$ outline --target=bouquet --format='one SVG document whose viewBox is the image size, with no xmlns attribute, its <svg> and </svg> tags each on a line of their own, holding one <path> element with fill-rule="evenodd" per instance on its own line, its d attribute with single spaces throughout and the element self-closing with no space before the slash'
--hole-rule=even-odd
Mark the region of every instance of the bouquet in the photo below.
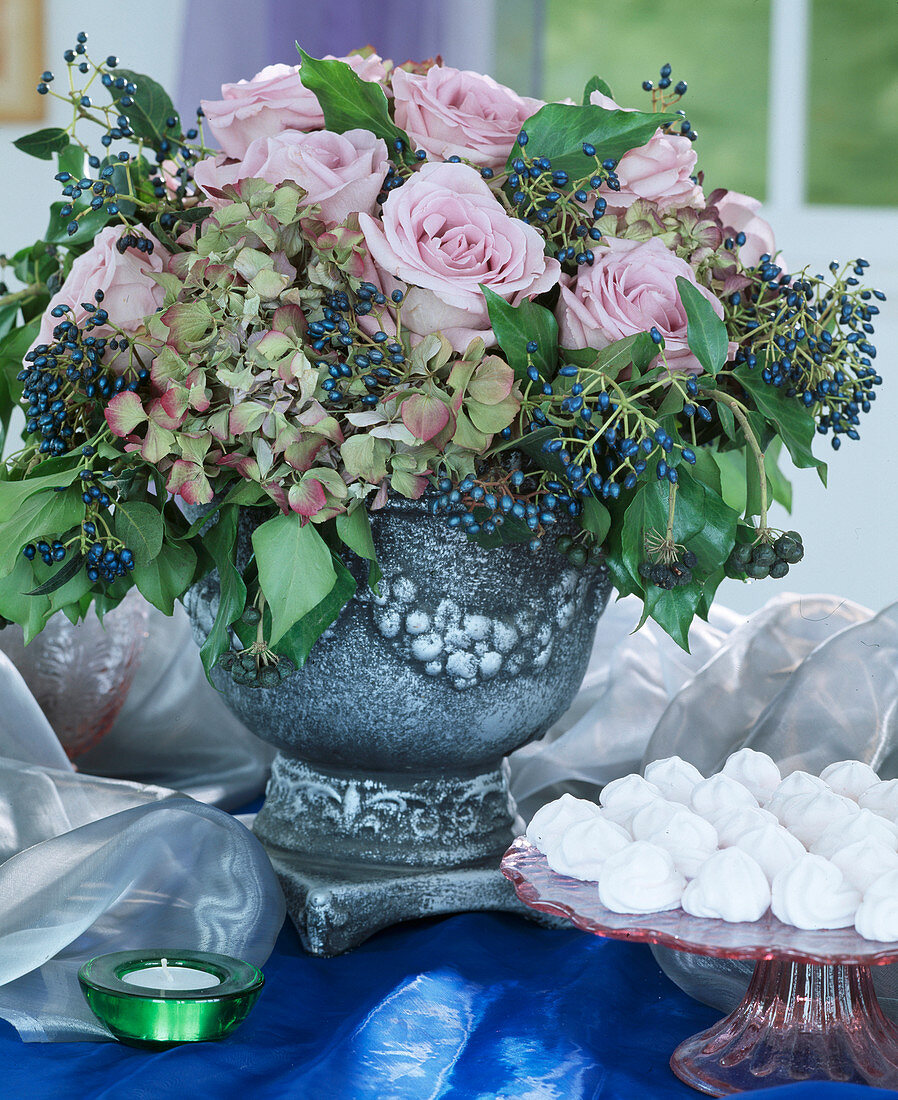
<svg viewBox="0 0 898 1100">
<path fill-rule="evenodd" d="M 641 596 L 646 612 L 684 647 L 693 615 L 705 616 L 723 577 L 783 577 L 805 552 L 799 533 L 769 527 L 769 501 L 791 502 L 780 460 L 827 473 L 811 446 L 815 434 L 853 441 L 880 383 L 871 336 L 881 294 L 862 287 L 866 261 L 788 274 L 754 198 L 708 186 L 697 166 L 696 131 L 679 105 L 687 89 L 664 65 L 639 107 L 621 106 L 600 76 L 588 81 L 580 102 L 544 103 L 435 60 L 394 65 L 371 51 L 268 67 L 251 80 L 228 84 L 186 129 L 164 90 L 150 78 L 88 56 L 84 33 L 65 55 L 69 91 L 44 72 L 37 90 L 69 104 L 71 124 L 32 133 L 14 143 L 25 153 L 53 162 L 61 191 L 42 239 L 3 261 L 22 286 L 0 297 L 0 424 L 5 432 L 16 404 L 26 412 L 22 442 L 0 474 L 0 614 L 34 636 L 57 610 L 76 623 L 93 606 L 101 617 L 133 587 L 165 613 L 199 577 L 217 568 L 223 596 L 202 656 L 207 672 L 219 661 L 239 680 L 272 687 L 295 669 L 356 589 L 351 556 L 368 559 L 372 587 L 379 577 L 369 517 L 394 497 L 422 499 L 431 513 L 485 548 L 516 541 L 578 567 L 605 562 L 619 593 Z M 237 522 L 249 510 L 253 519 L 251 561 L 238 567 Z"/>
</svg>

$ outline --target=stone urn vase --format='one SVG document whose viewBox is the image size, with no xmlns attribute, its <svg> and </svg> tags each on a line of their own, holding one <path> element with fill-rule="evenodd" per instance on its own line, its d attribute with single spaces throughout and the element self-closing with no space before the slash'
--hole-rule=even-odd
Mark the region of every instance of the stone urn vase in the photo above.
<svg viewBox="0 0 898 1100">
<path fill-rule="evenodd" d="M 281 878 L 289 910 L 307 951 L 330 956 L 351 948 L 385 925 L 426 915 L 477 909 L 523 910 L 497 868 L 514 834 L 515 809 L 502 760 L 511 752 L 545 732 L 569 707 L 585 674 L 597 622 L 611 590 L 605 566 L 574 567 L 551 549 L 534 554 L 522 543 L 484 550 L 428 512 L 426 503 L 395 500 L 372 516 L 372 533 L 383 578 L 376 593 L 367 586 L 367 564 L 358 558 L 348 563 L 358 582 L 357 593 L 313 648 L 304 667 L 275 689 L 236 685 L 221 668 L 212 675 L 236 715 L 257 735 L 278 747 L 264 805 L 253 825 Z M 218 600 L 218 577 L 212 573 L 184 597 L 199 645 L 210 631 Z M 251 512 L 243 520 L 237 550 L 245 563 L 251 551 Z"/>
</svg>

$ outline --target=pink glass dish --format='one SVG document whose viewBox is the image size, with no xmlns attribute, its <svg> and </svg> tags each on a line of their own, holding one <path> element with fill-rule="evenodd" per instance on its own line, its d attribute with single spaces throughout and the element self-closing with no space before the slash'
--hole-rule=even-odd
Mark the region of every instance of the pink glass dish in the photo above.
<svg viewBox="0 0 898 1100">
<path fill-rule="evenodd" d="M 755 970 L 746 996 L 736 1009 L 716 1025 L 680 1043 L 671 1058 L 671 1069 L 688 1085 L 713 1096 L 810 1080 L 833 1080 L 898 1090 L 898 1030 L 883 1014 L 873 990 L 870 967 L 898 960 L 898 944 L 865 940 L 852 929 L 805 931 L 783 924 L 769 913 L 757 923 L 735 923 L 692 917 L 680 909 L 647 915 L 615 914 L 600 904 L 596 885 L 553 873 L 542 854 L 521 836 L 507 851 L 500 866 L 522 902 L 539 911 L 567 918 L 579 929 L 601 936 L 660 945 L 713 957 L 756 960 Z"/>
</svg>

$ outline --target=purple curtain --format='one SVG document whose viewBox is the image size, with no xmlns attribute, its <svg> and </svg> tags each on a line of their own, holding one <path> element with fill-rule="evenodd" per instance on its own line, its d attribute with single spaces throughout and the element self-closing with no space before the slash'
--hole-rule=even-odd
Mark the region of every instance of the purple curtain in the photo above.
<svg viewBox="0 0 898 1100">
<path fill-rule="evenodd" d="M 445 5 L 439 0 L 190 0 L 186 19 L 178 103 L 185 118 L 191 117 L 201 99 L 218 99 L 220 84 L 250 78 L 267 64 L 297 62 L 295 40 L 312 56 L 341 55 L 370 44 L 382 55 L 400 63 L 408 59 L 423 59 L 445 50 Z"/>
</svg>

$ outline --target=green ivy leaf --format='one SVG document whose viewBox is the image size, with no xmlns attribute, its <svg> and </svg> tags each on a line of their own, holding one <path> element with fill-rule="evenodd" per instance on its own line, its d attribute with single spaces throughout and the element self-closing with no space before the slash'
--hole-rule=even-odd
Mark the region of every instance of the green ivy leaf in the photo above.
<svg viewBox="0 0 898 1100">
<path fill-rule="evenodd" d="M 756 460 L 753 452 L 747 447 L 744 452 L 744 456 L 746 487 L 746 497 L 745 516 L 760 516 L 761 510 L 761 480 Z M 765 469 L 765 484 L 767 479 Z"/>
<path fill-rule="evenodd" d="M 128 120 L 135 135 L 158 152 L 163 141 L 178 137 L 181 132 L 181 122 L 170 97 L 163 87 L 148 76 L 119 67 L 115 75 L 135 84 L 138 88 L 131 96 L 133 103 L 125 108 L 119 101 L 127 94 L 124 88 L 111 87 L 109 91 L 119 110 Z M 169 129 L 166 124 L 169 118 L 175 118 L 175 125 Z"/>
<path fill-rule="evenodd" d="M 83 554 L 77 552 L 69 555 L 59 569 L 48 579 L 26 594 L 30 596 L 48 595 L 63 587 L 69 581 L 77 575 L 83 568 L 85 559 Z"/>
<path fill-rule="evenodd" d="M 14 146 L 23 152 L 42 160 L 52 160 L 54 155 L 60 152 L 69 145 L 69 134 L 64 130 L 57 127 L 43 129 L 21 137 L 13 141 Z"/>
<path fill-rule="evenodd" d="M 8 575 L 0 579 L 0 615 L 23 626 L 26 645 L 38 634 L 45 624 L 51 613 L 50 600 L 48 596 L 31 596 L 27 594 L 34 586 L 35 577 L 32 563 L 19 554 L 14 568 Z"/>
<path fill-rule="evenodd" d="M 513 306 L 487 286 L 480 286 L 486 300 L 490 321 L 498 343 L 514 371 L 518 381 L 528 381 L 527 368 L 531 360 L 542 378 L 548 379 L 554 377 L 558 356 L 558 326 L 552 311 L 525 298 L 518 306 Z M 526 345 L 532 341 L 537 343 L 537 351 L 528 356 Z"/>
<path fill-rule="evenodd" d="M 356 590 L 356 581 L 346 567 L 338 558 L 334 558 L 333 563 L 336 576 L 335 582 L 329 593 L 310 611 L 292 627 L 288 630 L 274 648 L 277 653 L 293 660 L 298 667 L 302 667 L 316 641 L 325 630 L 336 621 L 346 603 L 351 599 Z"/>
<path fill-rule="evenodd" d="M 616 380 L 623 370 L 630 368 L 632 378 L 639 379 L 653 360 L 658 356 L 659 348 L 647 333 L 639 333 L 614 342 L 599 351 L 592 349 L 562 349 L 560 355 L 564 361 L 584 368 L 600 371 L 612 380 Z"/>
<path fill-rule="evenodd" d="M 644 612 L 642 622 L 650 616 L 684 651 L 689 652 L 688 637 L 689 627 L 696 613 L 702 597 L 702 586 L 695 582 L 687 586 L 678 586 L 671 590 L 663 590 L 651 585 L 646 594 Z"/>
<path fill-rule="evenodd" d="M 611 88 L 603 79 L 596 75 L 590 78 L 585 86 L 582 99 L 583 106 L 590 105 L 590 96 L 593 91 L 597 91 L 611 99 L 614 98 Z"/>
<path fill-rule="evenodd" d="M 582 106 L 550 103 L 540 109 L 520 127 L 528 136 L 528 152 L 551 159 L 553 170 L 566 170 L 573 179 L 578 179 L 595 167 L 594 158 L 583 155 L 582 144 L 587 143 L 594 145 L 599 162 L 611 158 L 618 160 L 629 150 L 646 144 L 660 125 L 680 121 L 678 116 L 633 111 L 609 110 L 593 105 Z M 513 161 L 524 154 L 516 141 L 507 161 L 507 168 L 511 170 Z"/>
<path fill-rule="evenodd" d="M 792 509 L 792 485 L 779 466 L 779 459 L 782 449 L 782 441 L 778 437 L 770 443 L 765 452 L 765 466 L 773 500 L 782 505 L 789 513 Z"/>
<path fill-rule="evenodd" d="M 680 297 L 687 316 L 687 340 L 689 347 L 708 374 L 716 375 L 726 361 L 728 346 L 728 338 L 725 324 L 715 312 L 712 305 L 696 286 L 683 276 L 677 276 L 676 281 Z"/>
<path fill-rule="evenodd" d="M 510 513 L 506 514 L 503 518 L 503 523 L 493 532 L 484 532 L 481 524 L 490 517 L 491 513 L 486 508 L 474 508 L 474 517 L 481 526 L 481 531 L 468 537 L 471 542 L 486 549 L 493 549 L 503 545 L 527 542 L 534 538 L 534 534 L 524 522 Z"/>
<path fill-rule="evenodd" d="M 390 152 L 394 151 L 394 143 L 398 140 L 404 142 L 403 155 L 413 159 L 414 149 L 407 134 L 397 126 L 390 116 L 387 98 L 379 83 L 362 80 L 347 63 L 341 61 L 316 59 L 307 54 L 297 43 L 296 47 L 301 56 L 300 77 L 304 86 L 315 94 L 324 115 L 326 129 L 338 133 L 358 128 L 366 129 L 385 141 Z"/>
<path fill-rule="evenodd" d="M 765 383 L 758 373 L 742 365 L 733 372 L 740 384 L 753 399 L 755 404 L 785 444 L 796 467 L 801 468 L 817 468 L 821 481 L 826 484 L 826 463 L 814 456 L 811 447 L 815 432 L 815 422 L 812 416 L 796 399 L 788 397 L 779 389 Z"/>
<path fill-rule="evenodd" d="M 149 565 L 161 550 L 164 534 L 164 525 L 161 513 L 153 504 L 140 501 L 127 501 L 116 506 L 114 519 L 115 535 L 134 553 L 135 567 Z"/>
<path fill-rule="evenodd" d="M 612 518 L 610 512 L 601 502 L 590 496 L 582 499 L 581 525 L 592 534 L 597 545 L 601 545 L 604 541 L 611 525 Z"/>
<path fill-rule="evenodd" d="M 50 205 L 50 219 L 44 237 L 48 244 L 64 244 L 71 248 L 92 243 L 99 232 L 109 221 L 111 217 L 105 207 L 90 211 L 84 203 L 75 204 L 75 212 L 64 217 L 61 213 L 64 203 L 56 202 Z M 75 218 L 76 213 L 83 215 L 77 219 L 79 227 L 74 234 L 68 235 L 67 227 Z"/>
<path fill-rule="evenodd" d="M 22 367 L 23 357 L 35 339 L 39 330 L 41 318 L 37 318 L 6 333 L 0 341 L 0 455 L 3 452 L 11 416 L 21 397 L 22 385 L 16 378 Z M 0 517 L 4 514 L 2 510 L 2 497 L 0 497 Z M 3 476 L 3 467 L 0 463 L 0 480 Z M 16 317 L 13 311 L 13 323 Z"/>
<path fill-rule="evenodd" d="M 85 509 L 77 491 L 57 493 L 46 487 L 27 496 L 14 492 L 29 482 L 0 482 L 0 515 L 11 517 L 0 525 L 0 576 L 8 575 L 15 567 L 25 544 L 40 538 L 59 538 L 81 522 Z M 14 506 L 7 503 L 14 500 L 20 501 Z"/>
<path fill-rule="evenodd" d="M 218 522 L 205 534 L 204 545 L 214 562 L 219 575 L 220 589 L 220 599 L 213 626 L 200 650 L 200 656 L 208 679 L 212 668 L 218 659 L 230 647 L 229 627 L 244 611 L 246 599 L 246 587 L 234 563 L 233 557 L 236 540 L 239 509 L 235 504 L 220 510 Z"/>
<path fill-rule="evenodd" d="M 163 544 L 156 556 L 146 564 L 135 566 L 132 576 L 136 586 L 145 599 L 167 615 L 173 614 L 175 601 L 188 589 L 194 577 L 197 561 L 196 554 L 187 543 L 170 541 Z"/>
<path fill-rule="evenodd" d="M 376 553 L 371 530 L 370 517 L 365 506 L 361 504 L 351 512 L 340 514 L 336 517 L 337 533 L 344 544 L 355 553 L 370 563 L 368 583 L 372 589 L 376 587 L 383 575 L 377 562 Z"/>
<path fill-rule="evenodd" d="M 278 516 L 262 524 L 253 532 L 252 541 L 258 569 L 260 587 L 272 611 L 272 632 L 269 644 L 275 646 L 287 632 L 327 596 L 336 583 L 336 574 L 330 550 L 313 524 L 303 523 L 300 516 L 292 514 Z"/>
<path fill-rule="evenodd" d="M 690 585 L 667 591 L 646 584 L 638 575 L 638 565 L 645 558 L 644 535 L 651 530 L 661 534 L 666 530 L 670 483 L 651 478 L 638 488 L 625 512 L 618 544 L 613 541 L 606 549 L 608 563 L 619 589 L 641 592 L 645 602 L 644 619 L 651 616 L 682 648 L 686 649 L 689 625 L 701 602 L 703 587 L 700 576 Z M 684 464 L 680 464 L 673 528 L 674 540 L 692 550 L 698 558 L 697 570 L 709 577 L 721 569 L 734 544 L 738 516 L 718 495 L 696 478 Z"/>
<path fill-rule="evenodd" d="M 720 568 L 709 575 L 702 584 L 701 595 L 695 613 L 707 622 L 717 589 L 725 577 L 724 569 Z"/>
<path fill-rule="evenodd" d="M 713 490 L 696 478 L 690 468 L 681 463 L 678 467 L 679 477 L 674 526 L 674 535 L 677 542 L 685 544 L 697 555 L 700 570 L 710 574 L 725 562 L 734 544 L 736 527 L 739 516 Z M 666 523 L 668 491 L 663 491 L 664 518 Z"/>
<path fill-rule="evenodd" d="M 70 142 L 67 146 L 57 153 L 57 164 L 60 172 L 68 172 L 74 177 L 79 178 L 83 175 L 84 159 L 84 151 L 82 147 L 74 142 Z"/>
</svg>

